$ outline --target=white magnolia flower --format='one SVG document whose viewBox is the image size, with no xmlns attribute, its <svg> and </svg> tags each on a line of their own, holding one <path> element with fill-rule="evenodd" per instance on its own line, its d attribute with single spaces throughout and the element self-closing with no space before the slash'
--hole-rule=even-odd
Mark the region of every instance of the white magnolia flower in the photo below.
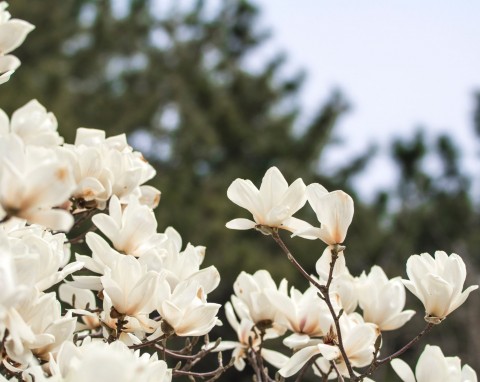
<svg viewBox="0 0 480 382">
<path fill-rule="evenodd" d="M 207 303 L 206 296 L 203 287 L 197 280 L 187 280 L 177 285 L 174 290 L 170 290 L 169 284 L 165 281 L 156 291 L 157 305 L 157 310 L 162 318 L 162 325 L 156 335 L 165 334 L 170 336 L 169 330 L 180 336 L 201 336 L 207 334 L 213 327 L 219 323 L 217 316 L 218 311 L 221 305 L 214 303 Z"/>
<path fill-rule="evenodd" d="M 73 217 L 66 210 L 55 208 L 60 206 L 68 200 L 75 186 L 70 167 L 60 161 L 55 150 L 33 146 L 25 146 L 18 136 L 14 135 L 0 137 L 0 219 L 6 216 L 13 216 L 25 219 L 29 223 L 39 224 L 54 230 L 68 231 L 73 224 Z"/>
<path fill-rule="evenodd" d="M 93 217 L 92 221 L 110 240 L 117 251 L 138 257 L 153 251 L 157 253 L 157 249 L 162 242 L 166 240 L 165 235 L 156 233 L 157 223 L 155 216 L 150 208 L 139 203 L 138 200 L 133 200 L 123 209 L 117 196 L 112 196 L 109 205 L 109 215 L 103 214 L 98 214 Z"/>
<path fill-rule="evenodd" d="M 297 349 L 312 344 L 311 337 L 321 337 L 327 334 L 333 324 L 333 320 L 327 305 L 318 295 L 318 290 L 313 287 L 309 287 L 303 294 L 295 288 L 291 287 L 290 292 L 290 296 L 280 291 L 270 289 L 266 291 L 269 299 L 282 315 L 275 317 L 281 323 L 285 322 L 285 325 L 293 334 L 284 339 L 283 343 L 290 348 Z"/>
<path fill-rule="evenodd" d="M 107 201 L 112 195 L 113 174 L 109 169 L 106 163 L 105 156 L 106 149 L 99 147 L 64 145 L 59 150 L 59 154 L 63 161 L 69 163 L 76 183 L 76 187 L 72 194 L 77 202 L 76 209 L 80 212 L 87 207 L 93 208 L 104 209 Z"/>
<path fill-rule="evenodd" d="M 106 381 L 127 382 L 143 381 L 148 382 L 170 382 L 172 375 L 165 362 L 158 359 L 157 354 L 150 356 L 147 352 L 140 355 L 140 351 L 132 352 L 126 345 L 119 341 L 108 344 L 101 341 L 84 342 L 80 347 L 66 341 L 60 350 L 56 359 L 51 359 L 49 366 L 54 377 L 60 377 L 61 381 L 76 382 Z"/>
<path fill-rule="evenodd" d="M 17 274 L 17 282 L 25 285 L 32 284 L 40 291 L 44 291 L 63 280 L 69 275 L 83 268 L 83 263 L 79 262 L 69 262 L 70 258 L 70 252 L 65 250 L 64 244 L 66 239 L 65 235 L 61 233 L 57 234 L 53 234 L 42 227 L 37 225 L 33 225 L 25 226 L 24 222 L 6 232 L 8 239 L 13 262 L 15 266 Z"/>
<path fill-rule="evenodd" d="M 377 324 L 381 331 L 394 330 L 402 326 L 414 315 L 415 311 L 411 310 L 407 310 L 403 311 L 406 299 L 404 286 L 401 281 L 400 276 L 389 280 L 380 266 L 373 266 L 369 274 L 362 273 L 357 282 L 359 304 L 363 311 L 363 316 L 365 321 Z"/>
<path fill-rule="evenodd" d="M 104 297 L 108 296 L 115 310 L 120 314 L 132 317 L 143 318 L 155 310 L 155 296 L 160 284 L 160 275 L 155 272 L 148 272 L 146 267 L 142 266 L 134 256 L 120 256 L 111 268 L 106 268 L 104 275 L 100 278 L 103 288 L 103 293 Z"/>
<path fill-rule="evenodd" d="M 4 111 L 0 109 L 0 135 L 10 133 L 17 135 L 21 138 L 25 145 L 32 145 L 48 147 L 54 147 L 63 144 L 63 138 L 58 134 L 57 129 L 58 126 L 57 121 L 53 113 L 49 112 L 36 100 L 31 100 L 25 105 L 14 112 L 10 121 Z"/>
<path fill-rule="evenodd" d="M 330 245 L 340 244 L 344 242 L 348 228 L 352 221 L 354 210 L 354 206 L 352 198 L 347 194 L 340 190 L 329 192 L 322 186 L 317 183 L 309 185 L 306 190 L 307 199 L 312 208 L 315 212 L 319 221 L 321 224 L 320 228 L 309 227 L 295 232 L 295 235 L 318 238 Z"/>
<path fill-rule="evenodd" d="M 40 293 L 33 289 L 30 296 L 22 301 L 16 308 L 16 315 L 11 314 L 8 318 L 6 326 L 8 330 L 9 334 L 6 339 L 5 348 L 9 358 L 23 365 L 27 365 L 31 361 L 32 354 L 44 360 L 49 360 L 50 353 L 55 354 L 63 342 L 71 340 L 76 324 L 76 318 L 72 318 L 70 314 L 63 316 L 61 314 L 61 306 L 54 293 Z"/>
<path fill-rule="evenodd" d="M 287 182 L 277 167 L 272 167 L 266 172 L 259 190 L 255 186 L 250 180 L 236 179 L 230 186 L 227 191 L 227 195 L 230 200 L 236 204 L 252 213 L 254 221 L 242 218 L 231 220 L 226 225 L 227 228 L 243 230 L 254 228 L 257 226 L 264 226 L 280 228 L 292 231 L 304 228 L 309 224 L 291 216 L 303 207 L 306 201 L 305 191 L 306 187 L 302 179 L 298 179 L 289 186 Z"/>
<path fill-rule="evenodd" d="M 216 352 L 233 349 L 232 357 L 234 360 L 234 365 L 237 370 L 242 371 L 246 365 L 245 360 L 251 347 L 256 351 L 259 351 L 263 359 L 277 368 L 280 368 L 284 366 L 288 360 L 288 357 L 278 352 L 267 349 L 263 346 L 262 346 L 260 351 L 261 342 L 261 336 L 259 331 L 255 328 L 255 324 L 247 318 L 243 318 L 239 324 L 231 304 L 228 301 L 225 305 L 225 311 L 228 322 L 237 333 L 238 341 L 223 341 L 212 351 Z"/>
<path fill-rule="evenodd" d="M 285 296 L 287 293 L 287 282 L 284 278 L 277 289 L 277 287 L 269 272 L 265 270 L 260 270 L 251 275 L 242 271 L 237 278 L 233 286 L 235 295 L 232 295 L 232 303 L 235 310 L 240 319 L 247 318 L 260 327 L 267 330 L 267 334 L 271 337 L 282 335 L 286 331 L 286 327 L 280 324 L 276 317 L 281 313 L 273 303 L 270 297 L 269 291 L 281 291 Z"/>
<path fill-rule="evenodd" d="M 194 246 L 188 243 L 185 249 L 181 252 L 182 243 L 182 239 L 178 232 L 169 226 L 164 233 L 166 240 L 159 245 L 157 249 L 164 251 L 161 260 L 158 260 L 158 256 L 142 256 L 139 261 L 148 263 L 149 269 L 153 269 L 164 273 L 171 288 L 174 289 L 182 281 L 198 278 L 203 287 L 206 295 L 215 289 L 220 281 L 220 277 L 216 268 L 212 266 L 202 269 L 200 267 L 205 257 L 206 249 L 204 246 Z M 206 278 L 204 274 L 211 275 Z"/>
<path fill-rule="evenodd" d="M 415 375 L 406 362 L 399 359 L 395 359 L 391 361 L 391 365 L 403 382 L 429 382 L 433 381 L 438 382 L 477 382 L 477 376 L 474 370 L 468 365 L 461 366 L 461 360 L 457 357 L 445 357 L 438 346 L 434 346 L 426 345 L 425 349 L 419 358 L 415 370 Z"/>
<path fill-rule="evenodd" d="M 375 348 L 374 344 L 379 332 L 375 324 L 365 323 L 357 314 L 348 315 L 344 314 L 339 318 L 344 348 L 350 362 L 353 367 L 362 367 L 366 366 L 372 361 Z M 286 365 L 279 370 L 280 375 L 284 377 L 288 377 L 296 373 L 313 357 L 320 354 L 329 361 L 334 361 L 340 374 L 344 376 L 349 376 L 347 368 L 342 356 L 340 350 L 336 344 L 337 340 L 336 333 L 332 326 L 332 330 L 328 335 L 323 338 L 323 343 L 305 347 L 296 352 L 290 359 Z"/>
<path fill-rule="evenodd" d="M 23 20 L 17 19 L 11 19 L 11 14 L 5 9 L 8 7 L 8 3 L 3 0 L 0 4 L 0 84 L 4 83 L 9 80 L 10 76 L 20 65 L 20 61 L 14 56 L 10 55 L 6 55 L 22 44 L 28 33 L 34 29 L 33 25 Z"/>
<path fill-rule="evenodd" d="M 105 131 L 101 130 L 82 128 L 78 128 L 74 146 L 83 147 L 83 151 L 87 147 L 100 149 L 102 158 L 101 159 L 102 166 L 109 171 L 108 178 L 110 184 L 105 184 L 105 180 L 98 179 L 102 186 L 120 199 L 122 203 L 128 203 L 133 195 L 137 200 L 143 201 L 149 205 L 154 205 L 158 203 L 160 192 L 152 187 L 146 189 L 142 187 L 143 183 L 153 178 L 156 173 L 154 169 L 143 157 L 139 152 L 133 151 L 132 147 L 128 145 L 125 134 L 121 134 L 113 137 L 106 138 Z M 96 169 L 91 176 L 95 178 Z M 101 175 L 104 179 L 107 175 L 102 173 Z"/>
<path fill-rule="evenodd" d="M 449 257 L 444 251 L 435 251 L 435 259 L 427 253 L 419 255 L 412 255 L 407 261 L 407 274 L 410 280 L 403 280 L 404 285 L 424 304 L 426 313 L 425 320 L 431 323 L 438 324 L 449 314 L 464 303 L 470 293 L 474 290 L 478 288 L 478 285 L 471 286 L 462 292 L 463 287 L 466 277 L 466 267 L 461 257 L 456 254 L 451 254 Z"/>
</svg>

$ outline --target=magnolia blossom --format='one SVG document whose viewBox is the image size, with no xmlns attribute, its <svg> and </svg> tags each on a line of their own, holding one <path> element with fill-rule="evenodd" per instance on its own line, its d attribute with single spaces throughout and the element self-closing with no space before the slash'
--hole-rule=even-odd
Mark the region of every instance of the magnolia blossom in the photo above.
<svg viewBox="0 0 480 382">
<path fill-rule="evenodd" d="M 187 280 L 177 285 L 172 292 L 166 281 L 156 293 L 157 305 L 157 310 L 163 320 L 162 325 L 156 335 L 164 334 L 170 336 L 173 332 L 179 336 L 201 336 L 207 334 L 213 327 L 219 323 L 217 316 L 219 309 L 221 305 L 207 302 L 205 293 L 202 284 L 196 280 Z M 210 275 L 215 278 L 219 278 L 218 271 L 214 270 L 217 275 Z M 204 283 L 210 283 L 206 279 Z"/>
<path fill-rule="evenodd" d="M 37 225 L 33 225 L 25 226 L 25 222 L 23 221 L 8 231 L 6 237 L 9 243 L 11 258 L 15 266 L 17 282 L 22 285 L 34 285 L 38 291 L 44 291 L 63 280 L 69 275 L 83 268 L 83 263 L 75 261 L 69 263 L 70 257 L 70 252 L 64 248 L 64 243 L 66 239 L 65 234 L 53 234 L 42 227 Z"/>
<path fill-rule="evenodd" d="M 449 257 L 444 251 L 435 251 L 435 259 L 427 253 L 419 255 L 412 255 L 407 261 L 407 274 L 410 280 L 403 280 L 404 285 L 424 304 L 426 313 L 425 320 L 431 323 L 438 324 L 449 314 L 464 303 L 470 293 L 474 290 L 478 288 L 478 285 L 471 286 L 462 292 L 463 287 L 466 277 L 466 267 L 461 257 L 456 254 L 451 254 Z"/>
<path fill-rule="evenodd" d="M 347 194 L 340 190 L 329 192 L 322 186 L 317 183 L 309 185 L 306 190 L 307 199 L 313 210 L 315 211 L 317 218 L 321 224 L 320 228 L 309 227 L 295 232 L 295 235 L 300 235 L 309 238 L 311 237 L 320 239 L 329 245 L 341 244 L 345 239 L 349 225 L 351 224 L 353 218 L 354 206 L 352 198 Z"/>
<path fill-rule="evenodd" d="M 415 313 L 413 310 L 403 310 L 405 303 L 405 289 L 399 277 L 389 280 L 380 266 L 373 266 L 369 274 L 363 273 L 357 281 L 359 304 L 363 311 L 363 316 L 366 322 L 376 323 L 381 331 L 394 330 L 404 325 Z"/>
<path fill-rule="evenodd" d="M 363 367 L 368 365 L 372 360 L 375 349 L 374 345 L 379 332 L 375 324 L 365 323 L 357 314 L 347 315 L 343 314 L 339 319 L 344 348 L 350 362 L 353 367 Z M 338 340 L 336 334 L 332 326 L 331 332 L 323 338 L 323 342 L 312 346 L 306 346 L 295 353 L 290 359 L 286 365 L 279 370 L 280 375 L 284 377 L 288 377 L 298 372 L 312 357 L 321 355 L 329 361 L 334 361 L 339 372 L 344 376 L 349 376 L 348 371 L 340 351 L 336 343 Z"/>
<path fill-rule="evenodd" d="M 149 271 L 139 263 L 137 259 L 132 256 L 123 256 L 118 258 L 112 268 L 106 268 L 104 275 L 100 278 L 103 288 L 104 302 L 115 309 L 118 314 L 127 316 L 126 320 L 129 322 L 128 330 L 138 330 L 153 331 L 151 320 L 148 319 L 148 315 L 155 310 L 155 296 L 160 285 L 161 278 L 158 273 Z M 104 312 L 110 315 L 112 309 L 109 309 Z"/>
<path fill-rule="evenodd" d="M 426 345 L 425 349 L 419 358 L 415 370 L 415 375 L 406 362 L 399 359 L 392 359 L 391 365 L 403 382 L 428 382 L 432 381 L 439 382 L 477 382 L 477 376 L 474 370 L 468 365 L 461 366 L 461 360 L 457 357 L 445 357 L 438 346 L 434 346 Z"/>
<path fill-rule="evenodd" d="M 227 228 L 243 230 L 263 226 L 280 228 L 292 231 L 307 227 L 307 223 L 292 217 L 293 214 L 303 207 L 306 201 L 305 192 L 305 185 L 301 179 L 297 179 L 289 186 L 287 182 L 277 167 L 271 167 L 266 173 L 263 179 L 259 191 L 250 180 L 236 179 L 230 186 L 227 191 L 227 195 L 230 200 L 241 207 L 247 209 L 253 216 L 253 221 L 248 219 L 240 218 L 229 221 L 226 225 Z"/>
<path fill-rule="evenodd" d="M 100 209 L 104 208 L 108 199 L 112 194 L 117 196 L 123 203 L 128 204 L 132 197 L 152 208 L 158 204 L 160 197 L 160 192 L 151 186 L 142 185 L 155 175 L 155 170 L 143 157 L 140 153 L 133 151 L 132 147 L 128 145 L 125 134 L 106 138 L 105 131 L 93 129 L 79 128 L 77 131 L 74 145 L 65 145 L 63 155 L 72 165 L 78 186 L 74 193 L 75 197 L 92 203 Z"/>
<path fill-rule="evenodd" d="M 70 342 L 64 343 L 55 360 L 51 359 L 49 366 L 51 373 L 61 381 L 76 382 L 105 381 L 128 382 L 136 381 L 155 382 L 170 382 L 172 375 L 165 362 L 159 359 L 156 354 L 151 356 L 147 353 L 140 355 L 140 351 L 132 352 L 126 345 L 119 341 L 108 344 L 102 341 L 86 341 L 79 347 Z"/>
<path fill-rule="evenodd" d="M 63 138 L 58 134 L 57 129 L 58 126 L 57 121 L 53 113 L 49 112 L 36 100 L 31 100 L 25 105 L 14 112 L 10 121 L 4 111 L 0 109 L 0 135 L 11 133 L 20 137 L 25 145 L 31 145 L 49 147 L 54 147 L 63 144 Z"/>
<path fill-rule="evenodd" d="M 22 140 L 17 135 L 10 135 L 6 137 L 0 137 L 0 218 L 15 216 L 26 220 L 30 223 L 36 223 L 55 230 L 68 231 L 73 224 L 73 218 L 67 211 L 53 208 L 60 206 L 68 200 L 75 186 L 69 166 L 61 162 L 54 150 L 30 145 L 25 146 Z"/>
<path fill-rule="evenodd" d="M 32 290 L 29 297 L 25 299 L 16 307 L 15 314 L 10 314 L 6 321 L 6 326 L 9 332 L 5 344 L 5 348 L 9 358 L 20 364 L 27 365 L 30 361 L 33 353 L 38 357 L 45 360 L 49 359 L 51 353 L 55 354 L 58 349 L 63 342 L 72 338 L 76 322 L 76 318 L 72 318 L 70 314 L 62 317 L 60 303 L 56 298 L 55 293 L 51 293 L 45 294 Z"/>
<path fill-rule="evenodd" d="M 109 215 L 103 214 L 98 214 L 93 217 L 92 221 L 110 240 L 117 251 L 139 257 L 152 251 L 156 251 L 160 244 L 166 239 L 165 236 L 156 232 L 157 226 L 157 222 L 151 209 L 144 205 L 142 205 L 136 200 L 132 200 L 123 210 L 118 198 L 114 195 L 111 199 L 109 205 Z"/>
<path fill-rule="evenodd" d="M 309 287 L 303 294 L 295 288 L 291 287 L 289 296 L 285 293 L 272 289 L 267 290 L 266 293 L 272 303 L 282 315 L 277 315 L 276 320 L 281 323 L 285 323 L 285 325 L 293 334 L 284 339 L 283 343 L 290 348 L 297 349 L 312 344 L 312 338 L 326 335 L 333 324 L 333 319 L 326 303 L 318 295 L 318 290 L 313 287 Z"/>
<path fill-rule="evenodd" d="M 17 19 L 11 19 L 11 14 L 5 9 L 8 7 L 8 3 L 3 0 L 0 4 L 0 84 L 4 83 L 9 80 L 11 75 L 20 65 L 20 61 L 14 55 L 6 55 L 22 44 L 28 33 L 34 29 L 33 25 L 23 20 Z"/>
<path fill-rule="evenodd" d="M 278 352 L 267 349 L 262 346 L 260 350 L 261 342 L 261 335 L 253 322 L 247 318 L 243 318 L 239 323 L 231 305 L 228 301 L 225 305 L 225 311 L 228 322 L 237 333 L 238 341 L 223 341 L 212 351 L 221 351 L 233 349 L 232 357 L 234 360 L 234 365 L 237 370 L 242 371 L 245 367 L 245 360 L 251 348 L 252 348 L 256 351 L 260 351 L 262 358 L 271 364 L 278 368 L 280 368 L 285 365 L 289 358 Z"/>
<path fill-rule="evenodd" d="M 58 151 L 62 160 L 70 165 L 76 186 L 72 193 L 72 197 L 77 201 L 75 212 L 81 212 L 87 207 L 95 207 L 99 209 L 105 209 L 107 200 L 112 196 L 113 174 L 105 163 L 105 150 L 100 147 L 90 147 L 82 145 L 78 146 L 70 145 L 64 145 Z"/>
<path fill-rule="evenodd" d="M 270 297 L 270 291 L 281 291 L 285 296 L 287 293 L 287 282 L 284 278 L 277 289 L 277 287 L 269 272 L 265 270 L 260 270 L 252 275 L 242 271 L 233 284 L 235 295 L 232 296 L 232 303 L 234 308 L 240 319 L 247 318 L 252 321 L 257 325 L 267 331 L 268 336 L 275 337 L 281 335 L 286 331 L 286 327 L 278 323 L 277 317 L 280 313 Z"/>
</svg>

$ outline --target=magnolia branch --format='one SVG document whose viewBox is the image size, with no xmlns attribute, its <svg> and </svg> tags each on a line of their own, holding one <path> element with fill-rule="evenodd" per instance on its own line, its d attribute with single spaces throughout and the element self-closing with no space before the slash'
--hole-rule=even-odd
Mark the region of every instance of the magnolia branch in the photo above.
<svg viewBox="0 0 480 382">
<path fill-rule="evenodd" d="M 375 358 L 370 366 L 365 373 L 360 376 L 358 380 L 360 380 L 373 374 L 376 369 L 381 366 L 392 361 L 393 359 L 398 357 L 404 353 L 420 340 L 423 336 L 429 332 L 429 331 L 436 325 L 432 323 L 428 323 L 421 332 L 404 346 L 400 349 L 394 353 L 387 357 L 378 360 Z"/>
</svg>

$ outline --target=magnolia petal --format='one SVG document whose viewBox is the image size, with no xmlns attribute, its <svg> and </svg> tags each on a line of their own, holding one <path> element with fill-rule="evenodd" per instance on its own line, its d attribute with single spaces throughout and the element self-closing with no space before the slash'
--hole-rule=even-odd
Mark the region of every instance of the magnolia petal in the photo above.
<svg viewBox="0 0 480 382">
<path fill-rule="evenodd" d="M 88 146 L 96 146 L 102 144 L 105 140 L 106 134 L 104 130 L 93 129 L 87 128 L 78 128 L 76 132 L 76 136 L 74 144 L 77 146 L 82 144 Z"/>
<path fill-rule="evenodd" d="M 413 372 L 406 362 L 400 359 L 396 358 L 391 361 L 391 365 L 394 370 L 397 374 L 402 380 L 404 382 L 416 382 L 415 377 Z"/>
<path fill-rule="evenodd" d="M 1 108 L 0 111 L 0 136 L 8 134 L 10 129 L 9 117 L 7 115 Z M 1 73 L 1 69 L 0 71 Z"/>
<path fill-rule="evenodd" d="M 284 337 L 283 344 L 286 346 L 292 349 L 303 347 L 309 343 L 310 341 L 310 337 L 306 334 L 294 333 L 289 336 L 285 338 Z"/>
<path fill-rule="evenodd" d="M 226 227 L 230 229 L 242 230 L 246 230 L 250 229 L 255 228 L 256 224 L 256 223 L 248 219 L 242 218 L 238 218 L 230 221 L 226 223 Z"/>
<path fill-rule="evenodd" d="M 426 345 L 425 349 L 422 353 L 419 358 L 416 366 L 415 373 L 418 382 L 431 381 L 443 381 L 448 374 L 447 366 L 445 362 L 445 358 L 441 350 L 438 346 L 434 346 Z"/>
<path fill-rule="evenodd" d="M 306 192 L 306 186 L 303 181 L 303 180 L 299 178 L 294 181 L 290 186 L 283 196 L 279 203 L 279 204 L 288 206 L 291 213 L 292 214 L 296 212 L 305 205 L 307 200 L 305 192 Z M 278 189 L 276 192 L 279 193 Z"/>
<path fill-rule="evenodd" d="M 261 350 L 261 356 L 269 363 L 277 368 L 281 368 L 281 367 L 285 366 L 289 359 L 288 357 L 283 354 L 276 351 L 271 350 L 263 348 Z"/>
<path fill-rule="evenodd" d="M 406 310 L 401 312 L 389 319 L 379 324 L 380 331 L 384 331 L 395 330 L 401 327 L 408 321 L 412 318 L 416 311 L 412 310 Z"/>
<path fill-rule="evenodd" d="M 115 239 L 118 234 L 120 228 L 114 219 L 112 219 L 109 215 L 103 214 L 98 214 L 93 216 L 91 220 L 100 231 L 111 241 Z"/>
<path fill-rule="evenodd" d="M 27 21 L 16 19 L 12 19 L 4 23 L 0 24 L 0 54 L 6 54 L 10 52 L 15 49 L 22 44 L 26 37 L 28 33 L 32 31 L 35 27 Z"/>
<path fill-rule="evenodd" d="M 315 211 L 320 222 L 329 231 L 332 242 L 327 242 L 327 244 L 337 244 L 342 243 L 345 239 L 348 228 L 352 221 L 354 212 L 354 206 L 353 199 L 347 194 L 340 190 L 332 192 L 316 201 L 318 210 Z"/>
<path fill-rule="evenodd" d="M 424 302 L 426 313 L 431 316 L 440 318 L 444 318 L 449 312 L 449 307 L 453 290 L 452 285 L 448 283 L 443 279 L 439 276 L 434 274 L 429 274 L 425 276 L 425 284 L 428 285 L 428 295 L 424 296 L 425 300 Z"/>
<path fill-rule="evenodd" d="M 449 309 L 449 313 L 456 309 L 465 302 L 471 292 L 479 288 L 479 286 L 477 285 L 472 285 L 462 292 L 452 303 Z"/>
<path fill-rule="evenodd" d="M 189 279 L 197 283 L 202 286 L 204 293 L 207 294 L 214 290 L 219 285 L 220 281 L 220 274 L 215 266 L 213 265 L 196 272 L 189 277 Z"/>
<path fill-rule="evenodd" d="M 250 180 L 236 179 L 229 187 L 227 191 L 227 197 L 233 202 L 241 207 L 246 209 L 254 215 L 255 221 L 257 216 L 262 216 L 263 212 L 263 207 L 261 204 L 259 191 Z"/>
<path fill-rule="evenodd" d="M 320 352 L 325 359 L 330 360 L 328 361 L 334 360 L 340 357 L 341 353 L 338 347 L 325 344 L 318 344 L 317 346 L 320 351 Z"/>
<path fill-rule="evenodd" d="M 306 187 L 306 195 L 309 202 L 312 206 L 313 209 L 316 210 L 314 206 L 315 205 L 317 200 L 318 200 L 322 197 L 328 194 L 328 193 L 327 189 L 318 183 L 313 183 Z"/>
<path fill-rule="evenodd" d="M 161 198 L 161 191 L 152 186 L 147 185 L 143 185 L 139 187 L 141 195 L 139 199 L 139 202 L 144 205 L 148 206 L 149 208 L 154 209 L 158 206 L 159 203 Z"/>
<path fill-rule="evenodd" d="M 21 63 L 19 59 L 14 56 L 10 55 L 6 55 L 8 56 L 0 56 L 0 84 L 2 84 L 6 82 L 10 79 L 11 76 L 20 65 Z"/>
<path fill-rule="evenodd" d="M 215 347 L 212 351 L 217 352 L 234 349 L 235 348 L 242 345 L 238 342 L 232 341 L 221 341 L 219 345 Z M 205 349 L 211 349 L 215 346 L 215 342 L 210 342 L 206 347 L 205 345 Z"/>
<path fill-rule="evenodd" d="M 280 204 L 279 199 L 289 188 L 288 184 L 283 175 L 277 167 L 272 167 L 267 170 L 264 176 L 260 188 L 260 196 L 266 210 L 270 210 L 274 206 Z"/>
<path fill-rule="evenodd" d="M 282 368 L 278 371 L 280 375 L 286 378 L 291 376 L 298 372 L 312 357 L 321 353 L 318 346 L 310 346 L 302 349 L 296 352 Z"/>
<path fill-rule="evenodd" d="M 462 369 L 462 382 L 477 382 L 477 376 L 475 371 L 468 365 L 464 365 Z"/>
<path fill-rule="evenodd" d="M 231 326 L 235 331 L 238 331 L 240 324 L 237 319 L 234 312 L 232 304 L 229 302 L 227 302 L 224 307 L 227 320 Z"/>
<path fill-rule="evenodd" d="M 68 232 L 74 224 L 74 220 L 71 214 L 64 210 L 58 209 L 53 209 L 49 210 L 39 210 L 30 215 L 28 219 L 30 223 L 35 223 L 51 229 L 57 231 Z"/>
</svg>

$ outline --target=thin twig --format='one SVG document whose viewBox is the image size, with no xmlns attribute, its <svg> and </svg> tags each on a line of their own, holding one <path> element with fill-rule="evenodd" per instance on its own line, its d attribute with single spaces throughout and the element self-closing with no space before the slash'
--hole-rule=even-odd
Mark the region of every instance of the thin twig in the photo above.
<svg viewBox="0 0 480 382">
<path fill-rule="evenodd" d="M 221 365 L 216 369 L 212 371 L 208 372 L 195 372 L 183 370 L 173 369 L 172 373 L 174 377 L 181 376 L 190 376 L 196 378 L 205 379 L 211 377 L 215 378 L 213 380 L 217 377 L 222 374 L 232 366 L 233 366 L 233 362 L 231 362 L 225 366 Z"/>
<path fill-rule="evenodd" d="M 307 273 L 304 269 L 298 262 L 292 254 L 278 234 L 278 231 L 274 230 L 272 232 L 272 236 L 273 238 L 287 256 L 288 259 L 302 275 L 305 278 L 313 285 L 318 289 L 320 290 L 321 286 L 321 284 Z"/>
<path fill-rule="evenodd" d="M 332 368 L 334 369 L 337 375 L 338 381 L 339 382 L 344 382 L 344 378 L 343 377 L 336 366 L 334 361 L 331 361 L 330 363 Z"/>
<path fill-rule="evenodd" d="M 427 323 L 423 330 L 415 337 L 400 349 L 394 353 L 389 356 L 379 360 L 374 360 L 367 370 L 367 371 L 362 374 L 359 378 L 361 380 L 366 377 L 370 376 L 377 368 L 383 365 L 392 361 L 393 359 L 398 357 L 404 353 L 420 340 L 423 336 L 429 332 L 436 324 L 431 323 Z"/>
</svg>

